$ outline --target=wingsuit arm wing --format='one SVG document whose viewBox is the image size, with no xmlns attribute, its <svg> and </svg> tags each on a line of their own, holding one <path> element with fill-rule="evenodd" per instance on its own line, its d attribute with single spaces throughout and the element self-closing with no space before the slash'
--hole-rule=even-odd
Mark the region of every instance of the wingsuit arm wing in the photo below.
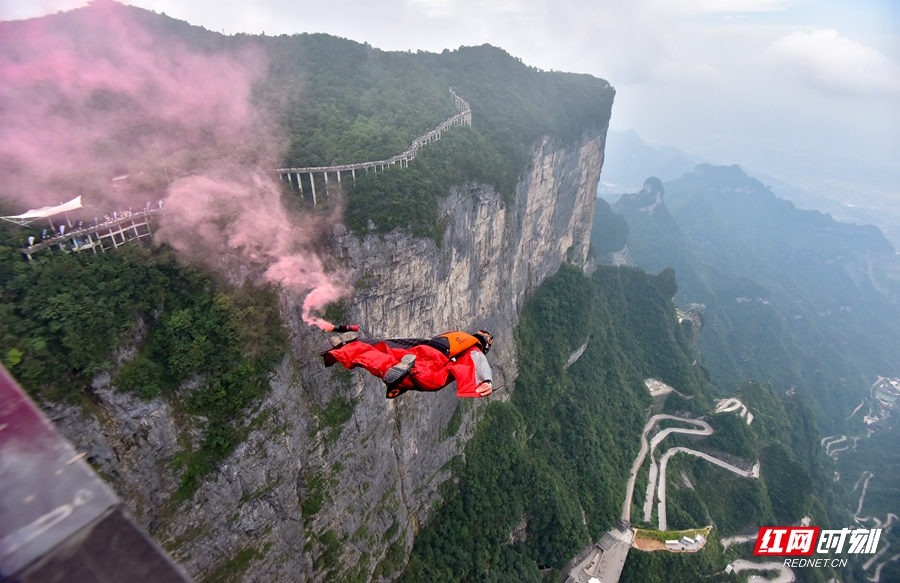
<svg viewBox="0 0 900 583">
<path fill-rule="evenodd" d="M 471 354 L 475 367 L 475 382 L 476 386 L 484 382 L 492 382 L 492 371 L 490 366 L 484 353 L 479 350 L 474 350 Z"/>
<path fill-rule="evenodd" d="M 491 380 L 492 376 L 490 367 L 485 356 L 477 347 L 473 347 L 461 355 L 450 367 L 457 384 L 457 397 L 468 398 L 480 398 L 481 396 L 475 388 L 483 382 Z"/>
</svg>

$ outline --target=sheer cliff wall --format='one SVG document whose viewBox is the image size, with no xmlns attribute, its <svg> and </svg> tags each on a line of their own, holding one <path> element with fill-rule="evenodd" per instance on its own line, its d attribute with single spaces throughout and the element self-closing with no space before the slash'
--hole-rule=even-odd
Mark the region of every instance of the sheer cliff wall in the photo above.
<svg viewBox="0 0 900 583">
<path fill-rule="evenodd" d="M 447 329 L 485 327 L 496 336 L 489 358 L 495 373 L 495 394 L 483 400 L 457 399 L 452 389 L 430 394 L 408 393 L 395 400 L 385 400 L 383 383 L 363 372 L 324 368 L 317 354 L 324 336 L 299 320 L 299 298 L 283 297 L 282 310 L 291 334 L 291 351 L 278 368 L 265 401 L 247 416 L 242 444 L 204 482 L 192 498 L 178 503 L 173 496 L 179 485 L 178 452 L 198 443 L 203 425 L 161 399 L 146 403 L 116 391 L 105 378 L 96 379 L 96 406 L 88 409 L 55 405 L 46 409 L 61 431 L 123 497 L 137 518 L 195 578 L 255 581 L 344 581 L 390 580 L 402 566 L 420 524 L 428 520 L 438 499 L 437 487 L 451 477 L 452 460 L 461 455 L 487 401 L 510 398 L 517 370 L 513 332 L 521 307 L 531 291 L 566 262 L 585 266 L 607 130 L 586 134 L 580 143 L 562 148 L 546 137 L 533 146 L 533 163 L 521 181 L 510 206 L 490 185 L 468 184 L 454 188 L 440 209 L 447 228 L 441 244 L 395 233 L 360 238 L 338 226 L 330 239 L 335 257 L 356 276 L 356 293 L 346 301 L 350 320 L 374 336 L 428 336 Z"/>
</svg>

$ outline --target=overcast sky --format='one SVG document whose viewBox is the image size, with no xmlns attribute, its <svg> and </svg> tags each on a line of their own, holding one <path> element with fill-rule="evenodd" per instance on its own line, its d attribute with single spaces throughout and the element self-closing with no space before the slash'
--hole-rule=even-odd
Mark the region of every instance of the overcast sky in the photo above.
<svg viewBox="0 0 900 583">
<path fill-rule="evenodd" d="M 612 129 L 634 128 L 647 141 L 673 145 L 720 163 L 751 165 L 767 172 L 791 159 L 829 167 L 836 158 L 855 158 L 882 166 L 895 166 L 900 148 L 900 3 L 896 0 L 495 0 L 319 0 L 135 0 L 130 3 L 218 31 L 276 34 L 324 32 L 368 43 L 382 49 L 439 51 L 445 48 L 491 43 L 540 68 L 588 73 L 607 79 L 617 90 Z M 78 0 L 0 0 L 0 20 L 32 17 L 85 4 Z"/>
</svg>

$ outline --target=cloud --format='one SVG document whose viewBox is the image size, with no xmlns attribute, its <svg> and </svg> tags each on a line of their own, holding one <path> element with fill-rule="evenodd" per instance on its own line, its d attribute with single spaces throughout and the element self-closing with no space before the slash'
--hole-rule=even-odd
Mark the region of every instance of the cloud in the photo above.
<svg viewBox="0 0 900 583">
<path fill-rule="evenodd" d="M 488 14 L 493 15 L 506 15 L 527 12 L 534 7 L 525 0 L 496 0 L 490 3 L 486 4 L 473 0 L 407 0 L 410 8 L 421 10 L 429 17 L 444 18 L 455 18 L 467 13 L 475 13 L 481 18 Z"/>
<path fill-rule="evenodd" d="M 786 10 L 793 5 L 797 4 L 798 0 L 664 0 L 651 2 L 657 10 L 665 14 L 699 15 L 706 14 L 744 14 L 762 12 L 780 12 Z"/>
<path fill-rule="evenodd" d="M 869 96 L 900 97 L 900 66 L 875 49 L 842 36 L 834 29 L 806 32 L 798 31 L 772 42 L 769 48 L 769 54 L 781 71 L 820 91 L 860 97 Z"/>
<path fill-rule="evenodd" d="M 86 0 L 20 0 L 18 1 L 12 1 L 0 2 L 0 20 L 20 20 L 28 18 L 33 18 L 60 11 L 70 10 L 86 4 Z"/>
<path fill-rule="evenodd" d="M 657 3 L 657 8 L 663 11 L 687 14 L 725 14 L 770 12 L 783 11 L 798 1 L 796 0 L 665 0 Z"/>
</svg>

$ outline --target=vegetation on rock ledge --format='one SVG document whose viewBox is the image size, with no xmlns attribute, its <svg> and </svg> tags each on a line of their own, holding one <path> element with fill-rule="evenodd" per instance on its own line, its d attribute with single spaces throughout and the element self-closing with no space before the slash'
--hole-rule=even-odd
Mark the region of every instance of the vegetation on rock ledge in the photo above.
<svg viewBox="0 0 900 583">
<path fill-rule="evenodd" d="M 200 480 L 241 441 L 241 421 L 248 407 L 266 393 L 269 373 L 287 349 L 274 290 L 248 285 L 234 288 L 177 260 L 171 250 L 165 247 L 150 249 L 137 244 L 123 246 L 111 253 L 45 254 L 25 263 L 16 251 L 11 227 L 0 226 L 0 352 L 8 369 L 34 397 L 56 401 L 65 399 L 77 401 L 91 392 L 91 382 L 101 373 L 110 373 L 113 385 L 148 400 L 162 395 L 200 422 L 203 437 L 198 449 L 176 460 L 185 467 L 179 497 L 190 497 Z M 20 229 L 15 229 L 15 239 L 21 238 Z"/>
</svg>

